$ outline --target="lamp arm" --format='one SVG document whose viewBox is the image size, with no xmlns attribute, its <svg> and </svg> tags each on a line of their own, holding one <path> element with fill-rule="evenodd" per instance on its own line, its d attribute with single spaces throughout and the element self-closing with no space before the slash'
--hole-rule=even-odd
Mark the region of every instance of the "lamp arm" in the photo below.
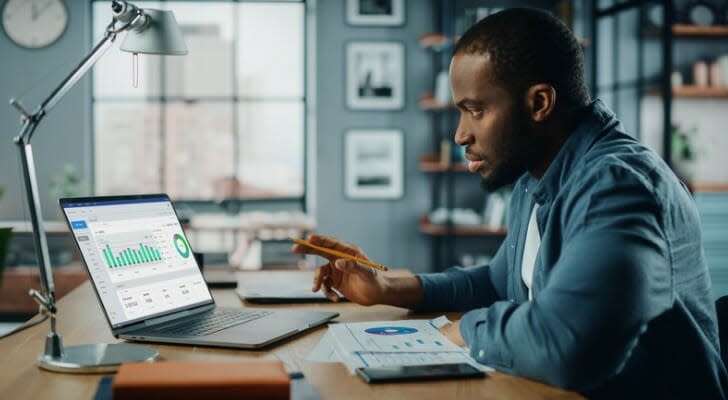
<svg viewBox="0 0 728 400">
<path fill-rule="evenodd" d="M 146 22 L 146 17 L 142 10 L 134 8 L 134 15 L 129 22 L 124 23 L 118 28 L 114 28 L 118 20 L 115 16 L 107 28 L 104 36 L 94 48 L 49 96 L 41 105 L 38 110 L 38 113 L 44 113 L 51 109 L 75 84 L 87 71 L 91 69 L 100 58 L 108 49 L 113 43 L 119 33 L 133 28 Z"/>
<path fill-rule="evenodd" d="M 52 92 L 31 115 L 24 111 L 15 99 L 11 99 L 10 103 L 23 115 L 24 120 L 24 128 L 21 134 L 25 142 L 29 143 L 31 137 L 35 130 L 35 126 L 41 121 L 48 111 L 54 107 L 69 90 L 77 83 L 79 79 L 85 75 L 108 49 L 116 38 L 117 33 L 113 31 L 108 31 L 105 35 L 91 51 Z M 29 120 L 31 123 L 30 129 L 25 129 L 25 123 Z"/>
<path fill-rule="evenodd" d="M 41 302 L 41 307 L 55 314 L 55 287 L 51 267 L 46 234 L 42 221 L 41 204 L 36 171 L 32 148 L 30 141 L 37 126 L 47 113 L 99 59 L 108 49 L 116 38 L 118 33 L 127 29 L 131 26 L 132 22 L 124 24 L 119 28 L 115 28 L 118 19 L 114 18 L 107 28 L 104 36 L 92 50 L 60 84 L 54 89 L 46 100 L 31 114 L 24 110 L 17 100 L 11 98 L 10 103 L 22 116 L 22 127 L 19 134 L 13 139 L 20 153 L 24 187 L 29 208 L 33 232 L 34 243 L 38 256 L 42 291 L 45 302 Z"/>
<path fill-rule="evenodd" d="M 41 105 L 39 111 L 47 112 L 63 97 L 88 70 L 90 70 L 99 59 L 108 49 L 116 38 L 116 33 L 112 33 L 106 35 L 79 64 L 69 75 L 51 94 Z"/>
</svg>

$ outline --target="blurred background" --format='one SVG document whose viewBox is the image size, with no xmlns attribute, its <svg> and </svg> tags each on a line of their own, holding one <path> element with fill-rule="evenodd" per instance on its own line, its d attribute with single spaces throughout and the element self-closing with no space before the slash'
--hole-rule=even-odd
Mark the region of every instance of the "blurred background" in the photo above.
<svg viewBox="0 0 728 400">
<path fill-rule="evenodd" d="M 628 131 L 661 154 L 693 192 L 702 218 L 702 233 L 716 297 L 728 293 L 728 165 L 723 158 L 728 149 L 728 1 L 426 0 L 368 0 L 250 1 L 134 1 L 138 7 L 174 10 L 189 49 L 187 57 L 134 56 L 118 50 L 120 39 L 38 127 L 34 142 L 43 213 L 60 297 L 88 278 L 57 204 L 58 197 L 167 192 L 173 199 L 194 251 L 205 254 L 206 264 L 241 270 L 313 268 L 319 260 L 292 256 L 288 238 L 318 231 L 360 245 L 371 258 L 387 265 L 422 272 L 487 263 L 504 238 L 509 190 L 485 194 L 477 177 L 467 173 L 461 151 L 452 141 L 458 115 L 450 99 L 447 71 L 454 42 L 474 22 L 507 7 L 524 6 L 546 9 L 563 20 L 573 31 L 583 48 L 590 92 L 614 110 Z M 0 98 L 16 98 L 28 108 L 37 106 L 102 37 L 111 17 L 110 1 L 83 0 L 1 0 L 2 28 L 0 35 Z M 4 102 L 0 114 L 0 321 L 23 320 L 38 310 L 26 291 L 38 285 L 36 262 L 18 155 L 12 139 L 20 129 L 18 113 Z"/>
</svg>

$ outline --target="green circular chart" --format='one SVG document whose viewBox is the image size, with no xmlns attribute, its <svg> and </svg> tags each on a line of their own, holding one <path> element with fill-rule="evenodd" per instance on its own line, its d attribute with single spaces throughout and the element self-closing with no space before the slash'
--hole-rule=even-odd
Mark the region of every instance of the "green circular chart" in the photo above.
<svg viewBox="0 0 728 400">
<path fill-rule="evenodd" d="M 181 234 L 178 233 L 173 236 L 173 240 L 174 246 L 177 251 L 181 257 L 186 258 L 190 257 L 190 248 L 187 242 Z"/>
</svg>

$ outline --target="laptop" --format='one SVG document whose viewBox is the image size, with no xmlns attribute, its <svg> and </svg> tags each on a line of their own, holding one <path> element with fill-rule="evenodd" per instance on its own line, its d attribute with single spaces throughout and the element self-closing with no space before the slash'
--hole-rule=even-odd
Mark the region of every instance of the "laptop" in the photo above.
<svg viewBox="0 0 728 400">
<path fill-rule="evenodd" d="M 318 326 L 338 316 L 336 312 L 217 307 L 199 268 L 169 197 L 164 194 L 73 198 L 62 198 L 59 202 L 73 237 L 80 251 L 100 303 L 115 337 L 135 341 L 256 349 Z"/>
</svg>

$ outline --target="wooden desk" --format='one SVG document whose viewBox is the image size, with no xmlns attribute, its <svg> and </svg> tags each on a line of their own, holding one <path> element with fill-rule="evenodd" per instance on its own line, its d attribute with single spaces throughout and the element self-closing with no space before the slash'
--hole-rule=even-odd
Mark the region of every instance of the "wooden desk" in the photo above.
<svg viewBox="0 0 728 400">
<path fill-rule="evenodd" d="M 324 326 L 262 351 L 247 351 L 199 347 L 152 344 L 164 359 L 185 360 L 234 360 L 260 358 L 283 360 L 288 371 L 302 371 L 324 399 L 448 399 L 452 398 L 515 399 L 582 398 L 578 395 L 529 380 L 495 372 L 489 373 L 489 378 L 482 380 L 445 381 L 428 383 L 367 385 L 357 377 L 349 375 L 342 363 L 312 363 L 304 359 L 327 330 Z M 0 397 L 10 399 L 92 399 L 101 375 L 79 375 L 63 374 L 39 370 L 34 361 L 43 348 L 45 336 L 49 329 L 47 322 L 0 341 Z M 115 342 L 89 281 L 85 282 L 59 302 L 59 330 L 66 345 L 102 342 Z M 291 307 L 333 310 L 340 313 L 339 322 L 432 318 L 437 315 L 414 315 L 403 309 L 385 306 L 364 307 L 349 303 L 269 306 L 267 308 Z M 311 273 L 293 271 L 240 272 L 240 281 L 285 281 L 295 279 L 308 279 Z M 213 290 L 218 305 L 243 307 L 233 290 Z M 447 315 L 452 319 L 460 316 L 454 313 Z"/>
</svg>

